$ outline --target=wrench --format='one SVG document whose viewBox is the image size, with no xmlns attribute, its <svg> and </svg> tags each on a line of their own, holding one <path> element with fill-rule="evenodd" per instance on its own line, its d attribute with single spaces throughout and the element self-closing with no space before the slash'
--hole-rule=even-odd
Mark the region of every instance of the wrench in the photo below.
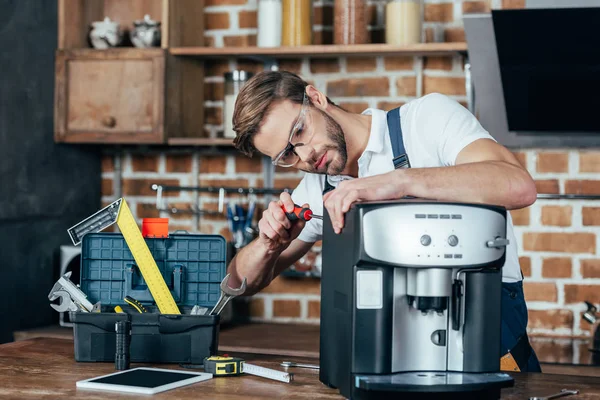
<svg viewBox="0 0 600 400">
<path fill-rule="evenodd" d="M 319 365 L 309 364 L 298 363 L 294 362 L 285 361 L 280 364 L 280 365 L 284 367 L 295 367 L 313 369 L 320 369 Z"/>
<path fill-rule="evenodd" d="M 59 312 L 73 311 L 92 312 L 100 312 L 100 301 L 92 306 L 91 310 L 89 310 L 83 305 L 79 303 L 73 299 L 70 293 L 64 290 L 58 290 L 53 292 L 49 295 L 49 299 L 52 301 L 59 299 L 59 304 L 51 304 L 52 308 Z"/>
<path fill-rule="evenodd" d="M 228 281 L 231 274 L 227 274 L 220 284 L 221 294 L 219 299 L 217 303 L 211 311 L 209 315 L 219 315 L 230 300 L 234 297 L 241 295 L 245 292 L 247 283 L 247 279 L 244 277 L 243 281 L 240 287 L 236 289 L 230 288 L 228 285 Z"/>
<path fill-rule="evenodd" d="M 59 304 L 51 304 L 52 308 L 59 312 L 74 311 L 79 311 L 79 307 L 74 303 L 69 293 L 63 290 L 54 291 L 50 297 L 50 300 L 54 300 L 59 299 Z"/>
<path fill-rule="evenodd" d="M 578 394 L 579 392 L 578 390 L 574 390 L 562 389 L 559 393 L 544 397 L 530 397 L 529 400 L 548 400 L 557 398 L 570 395 Z"/>
</svg>

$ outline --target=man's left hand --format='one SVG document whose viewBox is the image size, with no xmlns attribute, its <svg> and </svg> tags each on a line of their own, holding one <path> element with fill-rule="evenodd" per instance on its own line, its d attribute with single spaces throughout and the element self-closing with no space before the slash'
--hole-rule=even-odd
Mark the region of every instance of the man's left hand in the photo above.
<svg viewBox="0 0 600 400">
<path fill-rule="evenodd" d="M 350 180 L 340 182 L 335 190 L 330 191 L 323 197 L 324 205 L 330 216 L 335 233 L 340 233 L 344 225 L 344 215 L 355 202 L 364 201 L 372 201 L 398 199 L 405 196 L 401 187 L 397 174 L 398 169 L 389 173 Z"/>
</svg>

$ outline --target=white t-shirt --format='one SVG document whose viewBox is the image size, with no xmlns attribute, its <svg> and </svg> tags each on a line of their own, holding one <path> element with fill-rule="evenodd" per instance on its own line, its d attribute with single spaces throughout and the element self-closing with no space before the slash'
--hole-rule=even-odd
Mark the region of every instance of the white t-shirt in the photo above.
<svg viewBox="0 0 600 400">
<path fill-rule="evenodd" d="M 404 145 L 411 164 L 411 168 L 420 168 L 450 166 L 455 165 L 456 158 L 460 151 L 475 140 L 485 138 L 495 140 L 469 111 L 453 99 L 441 94 L 434 93 L 409 102 L 400 108 L 401 125 Z M 372 116 L 370 136 L 365 150 L 358 161 L 359 177 L 366 177 L 386 173 L 393 170 L 393 155 L 385 110 L 367 109 L 362 114 Z M 323 195 L 325 175 L 306 173 L 302 180 L 292 194 L 292 198 L 296 204 L 308 203 L 315 214 L 323 216 Z M 522 280 L 517 252 L 517 247 L 511 216 L 508 212 L 507 237 L 510 243 L 507 248 L 506 261 L 503 270 L 503 282 L 513 282 Z M 298 239 L 311 243 L 322 240 L 322 220 L 313 219 L 308 221 Z M 329 176 L 329 183 L 335 187 L 340 181 L 353 178 L 349 176 Z"/>
</svg>

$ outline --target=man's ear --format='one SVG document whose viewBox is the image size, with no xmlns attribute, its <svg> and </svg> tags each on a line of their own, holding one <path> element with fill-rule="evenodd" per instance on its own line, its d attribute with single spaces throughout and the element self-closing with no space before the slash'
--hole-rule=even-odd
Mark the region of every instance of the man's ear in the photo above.
<svg viewBox="0 0 600 400">
<path fill-rule="evenodd" d="M 306 85 L 306 93 L 309 98 L 314 106 L 324 111 L 325 111 L 328 106 L 328 101 L 326 96 L 312 85 Z"/>
</svg>

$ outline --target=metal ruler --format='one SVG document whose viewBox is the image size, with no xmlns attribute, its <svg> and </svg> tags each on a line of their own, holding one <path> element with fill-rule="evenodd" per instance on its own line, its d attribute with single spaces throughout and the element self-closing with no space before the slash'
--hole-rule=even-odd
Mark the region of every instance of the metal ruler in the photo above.
<svg viewBox="0 0 600 400">
<path fill-rule="evenodd" d="M 116 222 L 124 238 L 161 313 L 166 314 L 181 314 L 177 305 L 167 286 L 130 210 L 124 198 L 121 198 L 67 230 L 75 246 L 79 244 L 85 234 L 100 232 Z"/>
</svg>

